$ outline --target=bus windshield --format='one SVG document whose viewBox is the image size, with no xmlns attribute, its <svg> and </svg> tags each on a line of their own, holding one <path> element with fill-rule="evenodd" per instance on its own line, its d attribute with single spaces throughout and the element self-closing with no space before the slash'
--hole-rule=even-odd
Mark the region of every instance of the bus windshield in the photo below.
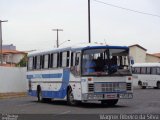
<svg viewBox="0 0 160 120">
<path fill-rule="evenodd" d="M 131 75 L 129 64 L 129 59 L 128 54 L 129 56 L 129 51 L 126 49 L 88 49 L 83 51 L 82 60 L 82 75 L 87 76 L 105 76 L 103 75 L 112 76 L 122 76 Z"/>
</svg>

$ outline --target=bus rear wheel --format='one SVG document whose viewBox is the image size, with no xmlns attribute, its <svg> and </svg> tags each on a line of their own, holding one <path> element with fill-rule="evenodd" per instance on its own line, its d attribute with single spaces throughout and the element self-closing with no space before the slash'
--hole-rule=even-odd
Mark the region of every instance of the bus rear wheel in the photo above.
<svg viewBox="0 0 160 120">
<path fill-rule="evenodd" d="M 73 92 L 71 88 L 70 87 L 67 91 L 67 101 L 68 105 L 76 105 L 77 103 L 74 99 L 74 97 Z"/>
<path fill-rule="evenodd" d="M 160 82 L 157 82 L 157 89 L 160 89 Z"/>
<path fill-rule="evenodd" d="M 38 102 L 42 102 L 43 101 L 42 94 L 41 90 L 38 90 L 37 88 L 37 94 Z"/>
<path fill-rule="evenodd" d="M 102 105 L 113 106 L 117 104 L 118 103 L 118 99 L 113 99 L 109 100 L 102 100 L 101 103 Z"/>
</svg>

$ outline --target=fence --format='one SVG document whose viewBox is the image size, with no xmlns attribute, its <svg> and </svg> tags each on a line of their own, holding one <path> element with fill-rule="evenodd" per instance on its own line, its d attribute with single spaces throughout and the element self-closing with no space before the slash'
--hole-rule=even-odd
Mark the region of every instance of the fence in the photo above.
<svg viewBox="0 0 160 120">
<path fill-rule="evenodd" d="M 27 85 L 26 72 L 26 68 L 12 67 L 6 67 L 0 66 L 0 93 L 13 93 L 26 92 L 27 90 Z"/>
</svg>

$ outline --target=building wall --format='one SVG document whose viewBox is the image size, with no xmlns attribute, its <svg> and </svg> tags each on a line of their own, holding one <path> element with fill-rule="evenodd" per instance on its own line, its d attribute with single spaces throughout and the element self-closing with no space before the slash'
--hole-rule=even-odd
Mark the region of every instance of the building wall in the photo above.
<svg viewBox="0 0 160 120">
<path fill-rule="evenodd" d="M 147 54 L 146 57 L 146 62 L 160 62 L 160 58 L 157 57 L 152 55 Z"/>
<path fill-rule="evenodd" d="M 27 90 L 27 85 L 26 72 L 26 68 L 10 67 L 4 67 L 0 66 L 0 93 L 16 92 L 26 92 Z"/>
<path fill-rule="evenodd" d="M 133 57 L 135 63 L 141 63 L 146 62 L 146 51 L 136 46 L 132 46 L 134 47 L 130 47 L 130 56 Z"/>
<path fill-rule="evenodd" d="M 6 54 L 8 55 L 4 55 L 3 58 L 3 62 L 8 63 L 6 62 L 11 63 L 19 63 L 20 61 L 24 56 L 24 54 Z"/>
<path fill-rule="evenodd" d="M 17 54 L 13 55 L 13 62 L 15 63 L 19 63 L 20 61 L 24 56 L 24 54 Z"/>
</svg>

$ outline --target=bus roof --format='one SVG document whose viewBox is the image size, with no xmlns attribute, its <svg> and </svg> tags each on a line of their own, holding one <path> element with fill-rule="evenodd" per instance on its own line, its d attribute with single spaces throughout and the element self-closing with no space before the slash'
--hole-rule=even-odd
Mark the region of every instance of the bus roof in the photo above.
<svg viewBox="0 0 160 120">
<path fill-rule="evenodd" d="M 160 63 L 136 63 L 131 67 L 160 67 Z"/>
<path fill-rule="evenodd" d="M 84 44 L 76 45 L 71 47 L 59 48 L 54 48 L 50 50 L 36 51 L 34 51 L 28 54 L 28 56 L 32 56 L 46 54 L 57 52 L 66 51 L 70 50 L 68 51 L 78 51 L 90 49 L 108 49 L 106 48 L 111 49 L 129 49 L 129 47 L 125 46 L 110 46 L 106 45 L 108 46 L 96 44 L 88 43 L 89 44 Z"/>
</svg>

